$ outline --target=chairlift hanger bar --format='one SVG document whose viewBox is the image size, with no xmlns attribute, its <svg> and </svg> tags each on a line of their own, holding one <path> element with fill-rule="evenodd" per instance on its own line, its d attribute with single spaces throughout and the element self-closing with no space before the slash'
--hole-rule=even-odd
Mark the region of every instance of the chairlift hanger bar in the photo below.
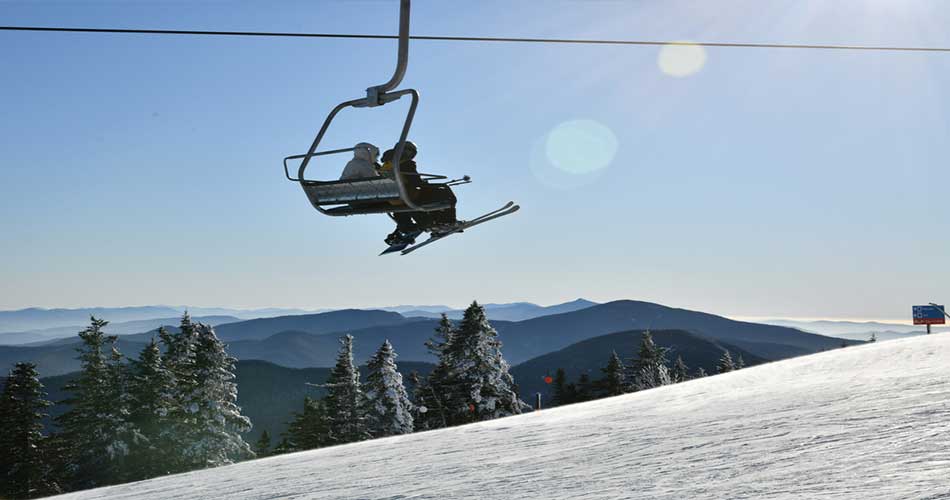
<svg viewBox="0 0 950 500">
<path fill-rule="evenodd" d="M 803 49 L 820 50 L 875 51 L 902 52 L 950 52 L 950 47 L 924 47 L 812 44 L 746 43 L 686 41 L 616 40 L 537 38 L 443 36 L 409 35 L 410 40 L 462 42 L 546 43 L 559 44 L 593 45 L 688 46 L 697 45 L 707 47 L 742 48 Z M 237 36 L 266 37 L 331 38 L 344 39 L 375 39 L 398 40 L 398 35 L 272 32 L 220 31 L 89 28 L 13 26 L 0 26 L 0 31 L 62 32 L 163 35 Z"/>
</svg>

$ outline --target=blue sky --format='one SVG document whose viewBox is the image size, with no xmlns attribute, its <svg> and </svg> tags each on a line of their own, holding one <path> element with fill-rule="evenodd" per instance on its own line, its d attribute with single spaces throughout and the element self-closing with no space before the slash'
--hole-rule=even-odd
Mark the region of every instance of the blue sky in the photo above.
<svg viewBox="0 0 950 500">
<path fill-rule="evenodd" d="M 280 158 L 304 151 L 332 106 L 388 79 L 394 63 L 394 41 L 175 37 L 0 32 L 1 151 L 0 182 L 0 308 L 106 306 L 165 303 L 246 307 L 328 307 L 522 300 L 551 303 L 582 296 L 594 300 L 633 298 L 730 315 L 874 318 L 909 318 L 910 304 L 950 300 L 950 282 L 947 186 L 950 182 L 950 54 L 708 48 L 702 68 L 689 76 L 673 77 L 659 69 L 660 48 L 413 42 L 405 86 L 417 88 L 423 96 L 413 131 L 422 171 L 472 176 L 476 183 L 458 188 L 460 218 L 470 218 L 514 199 L 523 211 L 407 257 L 376 258 L 391 224 L 385 217 L 327 218 L 312 210 L 297 186 L 283 179 Z M 415 0 L 413 34 L 950 46 L 950 3 L 929 1 L 817 0 L 478 2 Z M 1 24 L 130 28 L 395 33 L 396 1 L 305 2 L 0 2 Z M 344 114 L 328 136 L 327 146 L 348 147 L 365 140 L 386 147 L 396 139 L 403 103 Z M 320 164 L 328 178 L 337 175 L 346 158 Z M 588 174 L 564 174 L 557 166 L 578 170 L 604 166 Z"/>
</svg>

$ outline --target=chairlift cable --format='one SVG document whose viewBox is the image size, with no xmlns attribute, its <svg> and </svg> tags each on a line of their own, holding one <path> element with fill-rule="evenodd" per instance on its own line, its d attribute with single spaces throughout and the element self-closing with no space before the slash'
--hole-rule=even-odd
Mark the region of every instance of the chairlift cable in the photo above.
<svg viewBox="0 0 950 500">
<path fill-rule="evenodd" d="M 950 47 L 879 46 L 865 45 L 809 44 L 754 43 L 685 41 L 582 39 L 548 38 L 487 37 L 409 35 L 411 40 L 430 41 L 519 43 L 592 45 L 677 46 L 693 46 L 737 48 L 792 49 L 819 50 L 871 51 L 899 52 L 950 52 Z M 137 29 L 93 28 L 14 26 L 0 26 L 0 31 L 56 32 L 167 35 L 228 36 L 318 38 L 398 40 L 396 35 L 318 33 L 221 31 Z"/>
</svg>

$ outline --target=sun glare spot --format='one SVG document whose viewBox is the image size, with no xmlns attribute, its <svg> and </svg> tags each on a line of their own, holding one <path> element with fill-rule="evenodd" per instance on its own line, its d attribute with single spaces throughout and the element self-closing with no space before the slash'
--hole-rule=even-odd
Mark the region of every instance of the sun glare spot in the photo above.
<svg viewBox="0 0 950 500">
<path fill-rule="evenodd" d="M 617 152 L 618 142 L 614 133 L 606 126 L 593 120 L 583 119 L 564 122 L 555 127 L 547 136 L 545 144 L 545 152 L 552 165 L 560 170 L 572 174 L 587 174 L 604 168 L 612 162 Z"/>
<path fill-rule="evenodd" d="M 664 45 L 660 50 L 657 63 L 662 72 L 670 76 L 680 78 L 689 76 L 698 72 L 704 67 L 707 57 L 705 49 L 700 45 L 693 44 L 688 42 L 673 44 Z"/>
</svg>

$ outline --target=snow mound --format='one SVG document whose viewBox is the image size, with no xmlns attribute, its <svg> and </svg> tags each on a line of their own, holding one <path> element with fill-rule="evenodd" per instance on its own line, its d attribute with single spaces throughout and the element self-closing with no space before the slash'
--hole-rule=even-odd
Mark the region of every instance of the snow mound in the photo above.
<svg viewBox="0 0 950 500">
<path fill-rule="evenodd" d="M 401 436 L 257 460 L 225 467 L 72 494 L 66 498 L 191 499 L 266 499 L 417 498 L 447 499 L 542 498 L 546 499 L 631 498 L 669 499 L 770 498 L 949 498 L 950 494 L 950 335 L 936 335 L 844 348 L 623 396 L 450 429 Z"/>
</svg>

